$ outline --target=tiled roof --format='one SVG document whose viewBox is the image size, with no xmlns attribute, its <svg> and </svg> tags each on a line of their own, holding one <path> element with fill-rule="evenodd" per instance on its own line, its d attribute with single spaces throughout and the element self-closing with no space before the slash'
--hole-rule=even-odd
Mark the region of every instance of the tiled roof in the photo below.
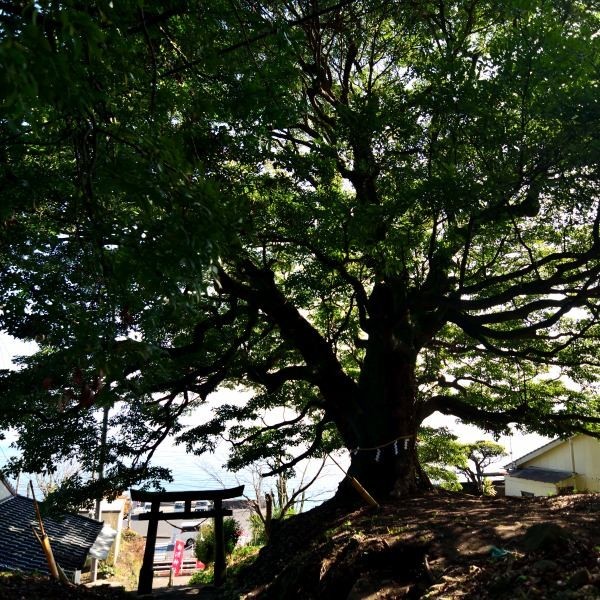
<svg viewBox="0 0 600 600">
<path fill-rule="evenodd" d="M 31 525 L 37 525 L 33 501 L 22 496 L 12 496 L 0 502 L 0 568 L 11 570 L 33 571 L 49 573 L 45 556 L 31 529 Z M 44 526 L 49 538 L 56 561 L 64 570 L 82 569 L 89 550 L 103 527 L 102 523 L 79 515 L 67 514 L 61 520 L 47 518 L 43 518 Z"/>
<path fill-rule="evenodd" d="M 527 480 L 548 483 L 558 483 L 567 479 L 568 479 L 574 475 L 573 472 L 535 467 L 527 467 L 525 468 L 517 469 L 508 473 L 510 477 L 525 479 Z"/>
</svg>

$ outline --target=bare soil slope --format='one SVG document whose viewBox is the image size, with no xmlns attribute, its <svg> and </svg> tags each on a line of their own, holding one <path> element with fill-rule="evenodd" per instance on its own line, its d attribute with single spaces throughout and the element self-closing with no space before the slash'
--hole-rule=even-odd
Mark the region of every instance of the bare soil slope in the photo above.
<svg viewBox="0 0 600 600">
<path fill-rule="evenodd" d="M 232 597 L 280 600 L 284 598 L 341 600 L 411 598 L 447 599 L 456 598 L 487 599 L 541 598 L 545 599 L 600 598 L 600 495 L 576 495 L 547 498 L 480 498 L 458 494 L 440 493 L 405 500 L 376 509 L 365 508 L 349 511 L 330 503 L 286 521 L 276 530 L 272 544 L 261 551 L 258 561 L 237 579 L 237 590 L 229 590 Z"/>
</svg>

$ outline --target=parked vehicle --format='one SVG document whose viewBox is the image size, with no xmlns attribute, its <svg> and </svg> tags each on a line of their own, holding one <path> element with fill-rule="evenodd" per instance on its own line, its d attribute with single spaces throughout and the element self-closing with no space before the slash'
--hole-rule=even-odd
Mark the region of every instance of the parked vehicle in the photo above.
<svg viewBox="0 0 600 600">
<path fill-rule="evenodd" d="M 185 503 L 182 501 L 176 501 L 174 504 L 174 512 L 183 512 L 185 509 Z"/>
<path fill-rule="evenodd" d="M 207 500 L 199 500 L 195 502 L 194 510 L 196 511 L 200 511 L 211 510 L 213 507 L 213 503 Z"/>
<path fill-rule="evenodd" d="M 204 521 L 183 521 L 179 527 L 179 531 L 174 537 L 174 541 L 179 540 L 184 541 L 186 549 L 192 547 L 195 543 L 197 535 L 200 533 L 201 523 Z"/>
<path fill-rule="evenodd" d="M 166 561 L 172 559 L 174 547 L 173 543 L 165 545 L 160 545 L 155 546 L 154 561 L 155 563 L 160 562 Z"/>
</svg>

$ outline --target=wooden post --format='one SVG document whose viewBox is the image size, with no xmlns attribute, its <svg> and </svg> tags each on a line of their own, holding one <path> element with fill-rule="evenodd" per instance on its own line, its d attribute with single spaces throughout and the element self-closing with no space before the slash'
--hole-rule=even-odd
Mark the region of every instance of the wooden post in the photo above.
<svg viewBox="0 0 600 600">
<path fill-rule="evenodd" d="M 265 531 L 265 536 L 267 541 L 270 539 L 272 522 L 272 495 L 269 493 L 265 493 L 265 505 L 266 507 L 264 523 Z"/>
<path fill-rule="evenodd" d="M 158 523 L 158 518 L 150 518 L 148 522 L 148 527 L 143 562 L 140 572 L 138 587 L 138 595 L 147 594 L 152 593 L 154 555 L 157 535 Z M 159 512 L 160 501 L 153 499 L 151 509 L 151 517 Z"/>
<path fill-rule="evenodd" d="M 33 533 L 40 544 L 45 555 L 51 575 L 54 579 L 60 579 L 59 571 L 52 550 L 49 539 L 46 533 L 41 515 L 34 491 L 32 483 L 30 479 L 29 485 L 31 492 L 35 511 L 38 522 L 40 533 L 37 532 L 35 528 L 31 526 Z"/>
<path fill-rule="evenodd" d="M 225 578 L 226 570 L 225 544 L 224 539 L 224 530 L 222 504 L 222 499 L 214 499 L 213 504 L 215 513 L 214 520 L 215 546 L 214 580 L 215 587 L 223 584 Z"/>
<path fill-rule="evenodd" d="M 340 470 L 344 473 L 351 484 L 363 499 L 371 506 L 377 508 L 379 507 L 379 504 L 360 483 L 357 479 L 352 476 L 342 468 L 340 464 L 329 454 L 329 457 Z"/>
</svg>

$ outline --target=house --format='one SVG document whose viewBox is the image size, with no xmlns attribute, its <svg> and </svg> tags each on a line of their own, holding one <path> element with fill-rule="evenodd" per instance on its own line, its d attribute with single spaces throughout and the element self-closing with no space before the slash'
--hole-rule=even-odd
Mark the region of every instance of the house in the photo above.
<svg viewBox="0 0 600 600">
<path fill-rule="evenodd" d="M 32 525 L 37 526 L 37 520 L 32 499 L 16 494 L 12 488 L 0 475 L 0 569 L 49 574 L 49 570 L 45 556 L 32 530 Z M 105 559 L 115 537 L 102 523 L 89 518 L 73 514 L 64 514 L 58 519 L 44 518 L 43 521 L 56 561 L 68 575 L 82 569 L 89 555 L 101 559 Z"/>
<path fill-rule="evenodd" d="M 125 515 L 125 511 L 128 500 L 122 496 L 111 501 L 105 499 L 101 501 L 100 510 L 100 520 L 106 525 L 105 529 L 112 528 L 116 533 L 108 555 L 105 559 L 108 565 L 113 565 L 116 563 L 120 549 L 120 543 L 123 526 L 123 520 Z M 90 518 L 94 517 L 94 510 L 81 510 L 79 514 Z"/>
<path fill-rule="evenodd" d="M 545 496 L 571 490 L 600 492 L 600 440 L 587 435 L 580 434 L 564 439 L 556 439 L 533 451 L 515 460 L 507 466 L 508 472 L 505 478 L 505 495 L 510 496 Z"/>
</svg>

